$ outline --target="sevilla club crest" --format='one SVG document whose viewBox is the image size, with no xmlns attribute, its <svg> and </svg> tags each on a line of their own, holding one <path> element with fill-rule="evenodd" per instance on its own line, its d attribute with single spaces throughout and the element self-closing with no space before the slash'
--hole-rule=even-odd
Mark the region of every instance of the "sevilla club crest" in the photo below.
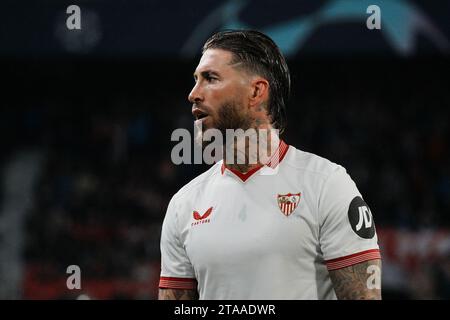
<svg viewBox="0 0 450 320">
<path fill-rule="evenodd" d="M 300 200 L 301 194 L 302 193 L 291 194 L 293 193 L 289 193 L 281 196 L 280 193 L 277 197 L 278 204 L 279 208 L 284 215 L 288 216 L 294 212 L 294 211 L 297 207 Z"/>
</svg>

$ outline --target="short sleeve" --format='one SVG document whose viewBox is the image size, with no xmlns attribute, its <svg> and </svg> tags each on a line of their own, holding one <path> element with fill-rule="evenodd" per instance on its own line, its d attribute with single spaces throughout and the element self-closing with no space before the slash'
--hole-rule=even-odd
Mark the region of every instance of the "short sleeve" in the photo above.
<svg viewBox="0 0 450 320">
<path fill-rule="evenodd" d="M 195 278 L 194 271 L 186 253 L 186 251 L 180 239 L 180 235 L 177 218 L 177 206 L 173 197 L 169 204 L 163 223 L 162 227 L 160 247 L 161 251 L 161 273 L 160 277 L 159 288 L 182 289 L 195 289 L 197 285 Z"/>
<path fill-rule="evenodd" d="M 344 168 L 339 165 L 334 172 L 330 174 L 325 181 L 320 194 L 318 207 L 319 211 L 319 238 L 320 245 L 328 270 L 333 270 L 347 267 L 362 262 L 374 259 L 379 259 L 380 255 L 377 236 L 373 217 L 369 207 L 364 201 L 355 184 Z"/>
</svg>

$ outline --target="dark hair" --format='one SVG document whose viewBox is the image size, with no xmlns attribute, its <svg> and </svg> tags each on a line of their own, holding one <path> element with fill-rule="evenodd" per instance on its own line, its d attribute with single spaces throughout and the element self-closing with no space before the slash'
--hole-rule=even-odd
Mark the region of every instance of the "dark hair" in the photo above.
<svg viewBox="0 0 450 320">
<path fill-rule="evenodd" d="M 216 33 L 207 40 L 203 47 L 202 54 L 208 49 L 222 49 L 232 52 L 233 56 L 232 63 L 242 63 L 242 67 L 248 71 L 261 76 L 268 80 L 269 84 L 269 98 L 268 113 L 271 117 L 273 126 L 283 132 L 286 126 L 286 105 L 290 92 L 290 74 L 285 59 L 280 50 L 273 40 L 261 32 L 253 30 L 227 30 Z"/>
</svg>

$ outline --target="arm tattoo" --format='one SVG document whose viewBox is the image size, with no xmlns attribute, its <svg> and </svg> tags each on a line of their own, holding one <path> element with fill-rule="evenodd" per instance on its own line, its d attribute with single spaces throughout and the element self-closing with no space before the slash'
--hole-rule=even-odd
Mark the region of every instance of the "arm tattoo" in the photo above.
<svg viewBox="0 0 450 320">
<path fill-rule="evenodd" d="M 332 281 L 336 295 L 338 299 L 363 300 L 381 300 L 381 259 L 374 259 L 376 260 L 371 260 L 340 269 L 330 271 L 330 277 Z"/>
<path fill-rule="evenodd" d="M 198 300 L 198 294 L 196 290 L 188 289 L 159 289 L 158 299 L 161 300 Z"/>
</svg>

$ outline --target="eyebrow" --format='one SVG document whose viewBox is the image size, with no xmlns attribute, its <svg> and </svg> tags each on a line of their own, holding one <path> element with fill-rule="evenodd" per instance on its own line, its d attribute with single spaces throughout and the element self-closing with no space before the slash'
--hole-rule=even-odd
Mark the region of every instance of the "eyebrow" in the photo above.
<svg viewBox="0 0 450 320">
<path fill-rule="evenodd" d="M 216 76 L 220 76 L 218 72 L 211 70 L 205 70 L 201 72 L 200 71 L 201 76 L 205 78 L 205 77 L 213 75 Z M 196 79 L 196 75 L 195 71 L 193 75 L 194 79 Z"/>
</svg>

